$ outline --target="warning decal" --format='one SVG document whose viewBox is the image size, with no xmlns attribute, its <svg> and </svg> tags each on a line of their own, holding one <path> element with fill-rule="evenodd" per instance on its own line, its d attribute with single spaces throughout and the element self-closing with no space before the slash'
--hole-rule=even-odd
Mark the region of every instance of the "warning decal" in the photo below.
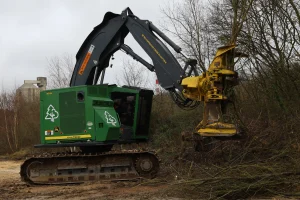
<svg viewBox="0 0 300 200">
<path fill-rule="evenodd" d="M 88 51 L 82 64 L 79 70 L 78 74 L 81 75 L 84 73 L 86 66 L 88 62 L 95 47 L 94 45 L 91 45 Z"/>
</svg>

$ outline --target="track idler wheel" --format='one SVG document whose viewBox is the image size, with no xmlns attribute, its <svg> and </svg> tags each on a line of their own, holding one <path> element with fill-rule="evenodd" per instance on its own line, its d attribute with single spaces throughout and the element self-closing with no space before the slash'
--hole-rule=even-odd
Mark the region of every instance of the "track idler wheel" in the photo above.
<svg viewBox="0 0 300 200">
<path fill-rule="evenodd" d="M 159 162 L 157 158 L 155 156 L 151 155 L 141 155 L 136 159 L 135 166 L 136 170 L 141 177 L 148 178 L 153 178 L 156 176 L 159 169 Z"/>
</svg>

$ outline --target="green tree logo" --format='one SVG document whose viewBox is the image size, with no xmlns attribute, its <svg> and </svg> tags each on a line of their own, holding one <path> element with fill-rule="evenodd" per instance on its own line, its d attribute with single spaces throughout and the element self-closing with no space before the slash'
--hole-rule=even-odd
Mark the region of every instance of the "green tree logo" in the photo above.
<svg viewBox="0 0 300 200">
<path fill-rule="evenodd" d="M 51 103 L 48 107 L 46 114 L 46 115 L 45 119 L 47 120 L 51 120 L 51 122 L 54 122 L 56 118 L 57 119 L 59 115 L 59 114 L 55 109 L 53 105 L 52 107 Z"/>
<path fill-rule="evenodd" d="M 105 117 L 107 120 L 108 125 L 109 124 L 113 124 L 111 125 L 116 126 L 117 120 L 110 114 L 106 111 L 105 111 L 104 115 L 105 113 Z"/>
</svg>

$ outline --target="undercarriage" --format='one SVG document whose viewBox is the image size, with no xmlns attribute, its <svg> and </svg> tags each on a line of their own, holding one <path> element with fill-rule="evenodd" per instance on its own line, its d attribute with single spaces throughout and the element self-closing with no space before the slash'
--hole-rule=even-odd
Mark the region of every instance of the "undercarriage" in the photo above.
<svg viewBox="0 0 300 200">
<path fill-rule="evenodd" d="M 159 160 L 155 153 L 147 151 L 141 151 L 123 150 L 121 151 L 112 151 L 105 153 L 60 153 L 41 155 L 27 159 L 21 166 L 21 172 L 20 172 L 22 180 L 29 184 L 56 184 L 79 183 L 94 181 L 116 180 L 130 180 L 147 178 L 148 179 L 154 178 L 157 174 L 159 169 Z"/>
</svg>

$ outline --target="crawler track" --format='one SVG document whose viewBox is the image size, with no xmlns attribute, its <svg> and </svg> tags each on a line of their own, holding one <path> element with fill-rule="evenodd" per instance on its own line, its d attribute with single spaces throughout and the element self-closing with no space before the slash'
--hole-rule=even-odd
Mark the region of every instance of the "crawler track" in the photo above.
<svg viewBox="0 0 300 200">
<path fill-rule="evenodd" d="M 159 160 L 155 153 L 146 151 L 130 151 L 118 151 L 116 152 L 112 151 L 107 153 L 95 154 L 69 153 L 61 153 L 41 155 L 27 159 L 21 166 L 21 179 L 30 184 L 56 184 L 79 183 L 104 180 L 130 180 L 144 178 L 150 179 L 155 177 L 159 169 Z"/>
</svg>

